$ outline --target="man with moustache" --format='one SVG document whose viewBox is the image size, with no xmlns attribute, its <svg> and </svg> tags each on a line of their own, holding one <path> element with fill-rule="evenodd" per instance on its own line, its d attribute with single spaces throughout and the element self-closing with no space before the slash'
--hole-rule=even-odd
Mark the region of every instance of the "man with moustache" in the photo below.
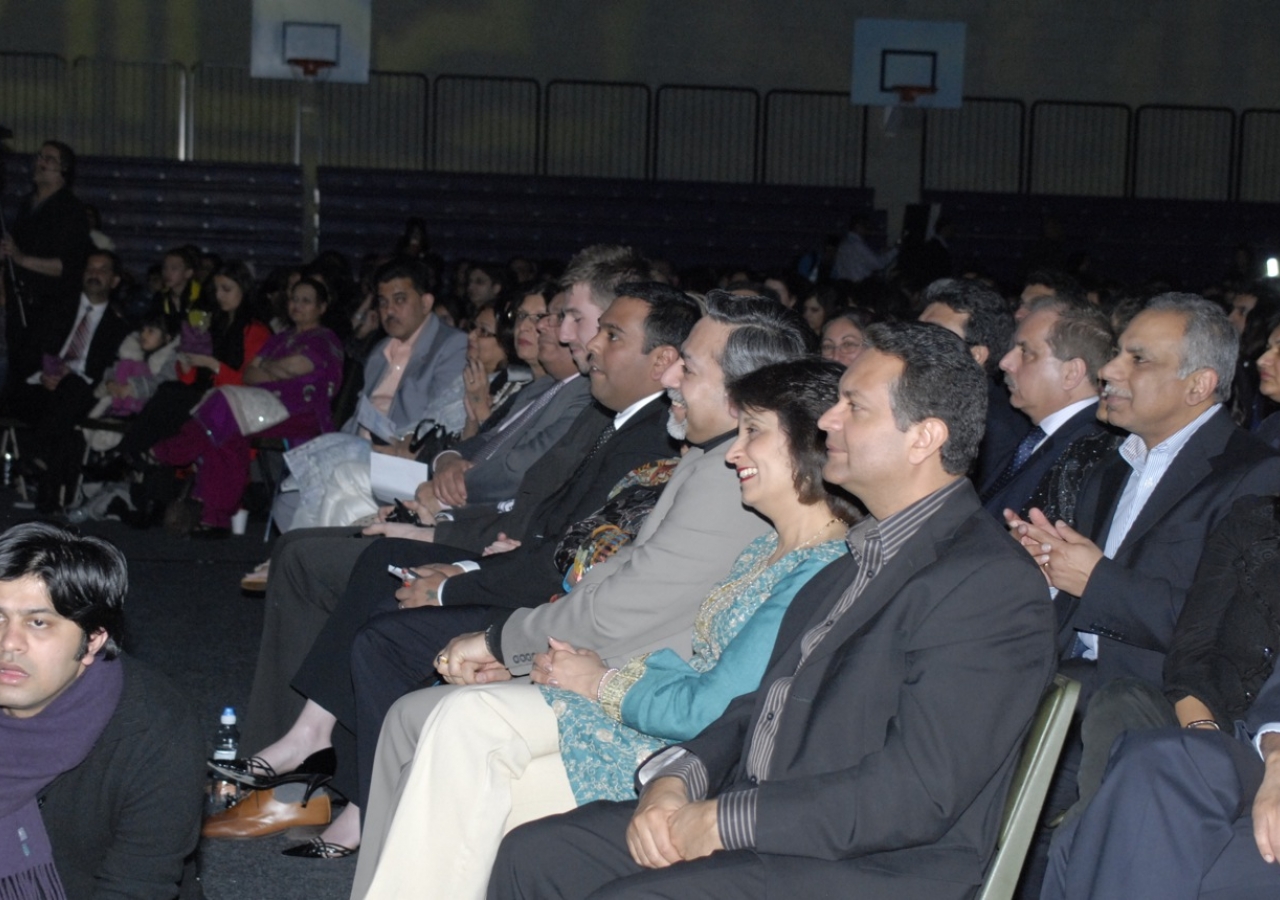
<svg viewBox="0 0 1280 900">
<path fill-rule="evenodd" d="M 37 507 L 43 512 L 53 512 L 76 498 L 64 495 L 75 485 L 84 448 L 83 436 L 75 427 L 97 402 L 94 392 L 109 365 L 113 363 L 130 327 L 111 305 L 112 293 L 120 282 L 121 269 L 115 253 L 94 250 L 84 264 L 83 287 L 73 325 L 46 346 L 43 367 L 14 388 L 9 405 L 10 413 L 34 426 L 22 445 L 24 474 L 37 482 Z"/>
</svg>

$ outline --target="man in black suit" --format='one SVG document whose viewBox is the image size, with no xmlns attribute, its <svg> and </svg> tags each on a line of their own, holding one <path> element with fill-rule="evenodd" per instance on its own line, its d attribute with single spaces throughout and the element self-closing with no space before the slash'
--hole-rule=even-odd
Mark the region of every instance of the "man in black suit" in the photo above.
<svg viewBox="0 0 1280 900">
<path fill-rule="evenodd" d="M 690 742 L 657 753 L 637 773 L 644 790 L 638 803 L 598 803 L 518 828 L 505 839 L 489 884 L 489 897 L 711 897 L 822 896 L 942 899 L 969 896 L 984 874 L 1023 737 L 1053 668 L 1052 617 L 1043 581 L 982 508 L 964 474 L 977 450 L 985 412 L 984 376 L 957 339 L 940 329 L 907 323 L 868 328 L 866 348 L 841 380 L 841 399 L 819 422 L 827 433 L 829 457 L 824 475 L 858 497 L 872 514 L 849 533 L 852 556 L 833 562 L 800 592 L 785 616 L 761 688 L 734 701 L 723 716 Z"/>
<path fill-rule="evenodd" d="M 1089 900 L 1100 897 L 1124 897 L 1130 900 L 1192 900 L 1204 896 L 1229 897 L 1233 900 L 1262 900 L 1280 895 L 1280 730 L 1280 670 L 1274 670 L 1234 733 L 1219 731 L 1215 723 L 1126 734 L 1118 742 L 1101 789 L 1082 816 L 1055 836 L 1050 867 L 1041 892 L 1041 900 Z"/>
<path fill-rule="evenodd" d="M 1153 299 L 1120 336 L 1118 354 L 1099 371 L 1109 423 L 1131 433 L 1120 449 L 1097 466 L 1083 485 L 1078 503 L 1079 529 L 1048 521 L 1039 510 L 1032 509 L 1028 520 L 1011 519 L 1014 529 L 1058 593 L 1059 646 L 1073 677 L 1081 678 L 1086 695 L 1105 682 L 1121 676 L 1141 678 L 1159 687 L 1165 653 L 1207 536 L 1239 497 L 1280 492 L 1280 459 L 1271 448 L 1236 427 L 1221 402 L 1229 395 L 1239 343 L 1221 307 L 1192 294 L 1165 294 Z"/>
<path fill-rule="evenodd" d="M 1072 308 L 1047 305 L 1022 321 L 1014 335 L 1014 346 L 1000 361 L 1012 406 L 1028 417 L 1034 426 L 1001 465 L 993 466 L 989 479 L 978 487 L 984 507 L 999 519 L 1007 507 L 1025 518 L 1027 501 L 1064 451 L 1076 440 L 1101 431 L 1097 418 L 1097 372 L 1111 356 L 1112 336 L 1106 317 L 1091 308 Z"/>
<path fill-rule="evenodd" d="M 973 357 L 987 374 L 986 390 L 988 399 L 986 424 L 973 474 L 975 484 L 982 485 L 997 476 L 1031 427 L 1030 420 L 1010 405 L 1010 398 L 1001 381 L 999 363 L 1009 347 L 1014 329 L 1014 321 L 1003 298 L 995 291 L 974 280 L 949 278 L 936 281 L 925 290 L 919 321 L 942 326 L 962 338 Z"/>
<path fill-rule="evenodd" d="M 39 509 L 50 513 L 75 498 L 62 495 L 74 485 L 84 447 L 83 438 L 74 426 L 87 415 L 97 401 L 93 391 L 115 359 L 130 328 L 110 303 L 112 293 L 121 281 L 119 259 L 109 251 L 93 251 L 86 260 L 79 303 L 70 329 L 45 347 L 44 365 L 16 387 L 10 398 L 10 413 L 34 426 L 30 435 L 23 443 L 25 473 L 37 480 Z"/>
</svg>

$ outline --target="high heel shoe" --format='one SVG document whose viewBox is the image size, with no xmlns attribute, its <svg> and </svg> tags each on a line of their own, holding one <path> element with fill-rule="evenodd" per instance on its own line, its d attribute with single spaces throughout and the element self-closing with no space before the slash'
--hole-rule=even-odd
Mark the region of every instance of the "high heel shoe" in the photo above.
<svg viewBox="0 0 1280 900">
<path fill-rule="evenodd" d="M 316 836 L 306 843 L 282 850 L 280 854 L 292 857 L 314 859 L 337 859 L 352 855 L 357 850 L 345 846 L 327 842 Z"/>
<path fill-rule="evenodd" d="M 305 783 L 306 787 L 302 801 L 304 806 L 315 791 L 331 781 L 336 770 L 336 753 L 331 746 L 311 754 L 293 771 L 279 775 L 265 760 L 258 757 L 244 758 L 220 762 L 208 761 L 208 767 L 227 781 L 256 790 L 268 790 L 284 784 Z"/>
</svg>

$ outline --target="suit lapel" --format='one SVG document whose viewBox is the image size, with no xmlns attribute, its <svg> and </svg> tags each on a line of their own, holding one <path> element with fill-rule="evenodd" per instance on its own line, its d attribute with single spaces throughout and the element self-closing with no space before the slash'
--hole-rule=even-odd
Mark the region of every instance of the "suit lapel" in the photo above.
<svg viewBox="0 0 1280 900">
<path fill-rule="evenodd" d="M 1174 506 L 1194 490 L 1213 470 L 1213 462 L 1221 452 L 1235 426 L 1228 418 L 1225 409 L 1219 409 L 1190 439 L 1168 467 L 1127 534 L 1117 552 L 1117 556 L 1144 536 L 1154 525 L 1162 520 Z"/>
<path fill-rule="evenodd" d="M 848 639 L 871 625 L 891 601 L 898 596 L 905 584 L 918 573 L 937 560 L 939 544 L 950 539 L 961 522 L 980 509 L 972 488 L 967 488 L 947 500 L 898 551 L 869 583 L 847 612 L 839 619 L 806 661 L 806 666 L 810 666 L 840 649 Z M 829 615 L 843 594 L 842 590 L 810 620 L 809 627 L 817 625 L 823 615 Z"/>
</svg>

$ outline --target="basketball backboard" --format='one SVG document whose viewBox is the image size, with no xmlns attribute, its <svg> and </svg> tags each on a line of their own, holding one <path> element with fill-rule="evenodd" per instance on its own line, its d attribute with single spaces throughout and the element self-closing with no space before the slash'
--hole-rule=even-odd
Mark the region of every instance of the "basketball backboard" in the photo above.
<svg viewBox="0 0 1280 900">
<path fill-rule="evenodd" d="M 253 0 L 251 76 L 261 78 L 292 79 L 296 74 L 288 60 L 308 60 L 319 64 L 332 63 L 324 68 L 327 80 L 339 82 L 367 83 L 369 75 L 371 20 L 371 0 Z"/>
<path fill-rule="evenodd" d="M 959 108 L 962 103 L 966 27 L 964 23 L 881 19 L 858 19 L 855 24 L 851 99 L 854 104 L 873 106 L 896 106 L 906 102 L 918 107 Z"/>
</svg>

